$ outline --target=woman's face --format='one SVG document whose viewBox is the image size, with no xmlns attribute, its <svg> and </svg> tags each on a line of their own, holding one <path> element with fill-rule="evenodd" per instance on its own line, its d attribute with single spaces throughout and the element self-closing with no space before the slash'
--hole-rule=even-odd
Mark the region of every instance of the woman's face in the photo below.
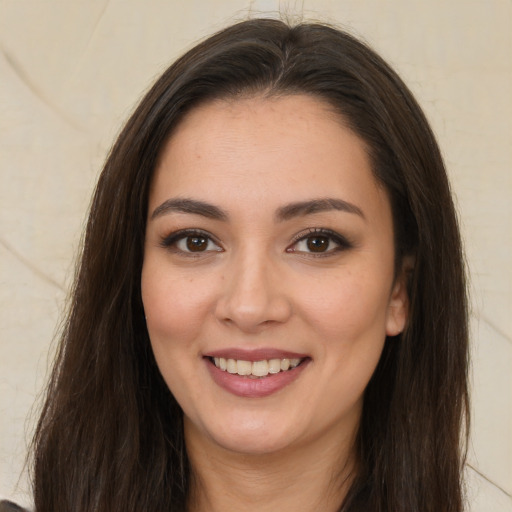
<svg viewBox="0 0 512 512">
<path fill-rule="evenodd" d="M 320 100 L 299 95 L 268 99 L 258 98 L 211 102 L 188 113 L 165 147 L 151 185 L 142 281 L 142 295 L 153 352 L 164 379 L 184 411 L 187 440 L 196 439 L 238 452 L 257 454 L 269 453 L 331 439 L 352 439 L 359 423 L 364 391 L 379 359 L 387 335 L 397 335 L 404 327 L 408 299 L 401 278 L 395 281 L 392 215 L 386 192 L 375 182 L 363 144 Z"/>
</svg>

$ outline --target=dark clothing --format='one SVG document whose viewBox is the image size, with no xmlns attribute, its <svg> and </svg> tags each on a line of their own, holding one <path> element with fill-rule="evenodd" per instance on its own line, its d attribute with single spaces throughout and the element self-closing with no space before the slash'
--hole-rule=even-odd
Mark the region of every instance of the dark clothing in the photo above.
<svg viewBox="0 0 512 512">
<path fill-rule="evenodd" d="M 12 502 L 5 500 L 1 500 L 0 503 L 0 512 L 28 512 L 23 508 L 19 506 Z"/>
</svg>

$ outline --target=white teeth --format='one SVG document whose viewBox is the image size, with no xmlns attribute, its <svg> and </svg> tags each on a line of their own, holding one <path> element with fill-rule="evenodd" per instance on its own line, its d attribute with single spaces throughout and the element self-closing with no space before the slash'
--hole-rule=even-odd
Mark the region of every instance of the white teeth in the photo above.
<svg viewBox="0 0 512 512">
<path fill-rule="evenodd" d="M 281 369 L 281 360 L 279 359 L 270 359 L 268 363 L 268 372 L 272 374 L 280 373 Z"/>
<path fill-rule="evenodd" d="M 252 363 L 249 361 L 241 360 L 237 360 L 236 365 L 237 363 L 237 373 L 240 375 L 250 375 L 252 372 Z"/>
<path fill-rule="evenodd" d="M 228 359 L 227 362 L 227 371 L 232 374 L 238 373 L 237 372 L 237 361 L 233 359 Z"/>
<path fill-rule="evenodd" d="M 302 359 L 298 358 L 287 359 L 289 358 L 278 359 L 262 360 L 253 362 L 244 360 L 240 360 L 220 358 L 215 357 L 213 361 L 216 367 L 231 374 L 237 374 L 243 376 L 265 377 L 269 374 L 276 374 L 280 372 L 295 368 L 301 363 Z"/>
<path fill-rule="evenodd" d="M 266 360 L 262 360 L 262 361 L 253 362 L 252 365 L 252 375 L 260 377 L 268 375 L 269 371 L 269 365 L 267 361 Z"/>
</svg>

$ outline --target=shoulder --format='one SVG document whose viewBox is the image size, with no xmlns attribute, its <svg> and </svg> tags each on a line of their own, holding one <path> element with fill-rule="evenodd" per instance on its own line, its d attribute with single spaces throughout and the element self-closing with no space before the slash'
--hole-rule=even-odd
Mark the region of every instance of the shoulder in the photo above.
<svg viewBox="0 0 512 512">
<path fill-rule="evenodd" d="M 23 508 L 10 501 L 4 500 L 0 500 L 0 512 L 28 512 Z"/>
</svg>

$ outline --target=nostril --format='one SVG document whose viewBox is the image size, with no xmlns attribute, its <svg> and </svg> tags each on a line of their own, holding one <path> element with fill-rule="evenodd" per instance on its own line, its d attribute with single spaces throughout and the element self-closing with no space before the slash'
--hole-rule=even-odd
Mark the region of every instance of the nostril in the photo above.
<svg viewBox="0 0 512 512">
<path fill-rule="evenodd" d="M 287 296 L 285 287 L 281 286 L 278 280 L 274 279 L 271 280 L 269 275 L 264 276 L 254 269 L 242 275 L 234 274 L 229 284 L 222 291 L 215 305 L 214 315 L 224 326 L 235 326 L 246 332 L 255 332 L 273 325 L 287 321 L 291 313 L 291 302 Z"/>
</svg>

